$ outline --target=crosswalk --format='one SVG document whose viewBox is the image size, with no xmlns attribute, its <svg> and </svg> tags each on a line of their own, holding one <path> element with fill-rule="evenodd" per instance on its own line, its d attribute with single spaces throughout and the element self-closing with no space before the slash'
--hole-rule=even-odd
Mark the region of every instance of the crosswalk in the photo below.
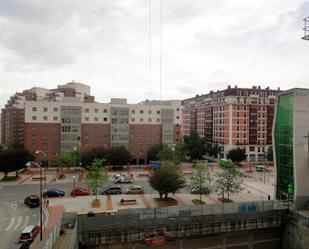
<svg viewBox="0 0 309 249">
<path fill-rule="evenodd" d="M 35 214 L 31 215 L 21 216 L 3 217 L 3 225 L 4 226 L 0 227 L 0 232 L 5 232 L 21 230 L 31 223 L 30 222 L 31 219 L 32 223 L 31 224 L 35 224 L 38 222 L 36 219 L 37 215 L 38 214 Z M 37 221 L 34 222 L 34 219 Z"/>
</svg>

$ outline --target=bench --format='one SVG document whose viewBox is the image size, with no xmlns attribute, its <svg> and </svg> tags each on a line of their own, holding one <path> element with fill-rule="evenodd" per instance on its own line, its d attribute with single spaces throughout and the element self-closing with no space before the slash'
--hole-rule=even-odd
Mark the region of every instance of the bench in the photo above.
<svg viewBox="0 0 309 249">
<path fill-rule="evenodd" d="M 124 199 L 121 199 L 120 202 L 121 205 L 133 205 L 137 203 L 138 202 L 134 199 L 126 199 L 128 200 Z"/>
</svg>

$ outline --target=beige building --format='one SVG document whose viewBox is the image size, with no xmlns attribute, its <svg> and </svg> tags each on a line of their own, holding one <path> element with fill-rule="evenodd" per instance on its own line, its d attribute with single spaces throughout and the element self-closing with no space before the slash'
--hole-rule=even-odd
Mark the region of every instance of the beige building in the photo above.
<svg viewBox="0 0 309 249">
<path fill-rule="evenodd" d="M 39 150 L 46 152 L 49 164 L 60 153 L 71 150 L 80 143 L 83 150 L 99 147 L 109 148 L 115 146 L 123 145 L 132 153 L 133 163 L 145 163 L 147 159 L 147 150 L 150 145 L 163 143 L 168 144 L 174 143 L 181 138 L 181 100 L 157 101 L 145 101 L 135 104 L 129 104 L 126 99 L 113 99 L 108 103 L 101 103 L 95 102 L 95 97 L 90 95 L 90 86 L 80 83 L 72 82 L 67 84 L 59 86 L 55 89 L 32 88 L 12 96 L 2 111 L 2 143 L 8 144 L 19 143 L 32 152 Z"/>
</svg>

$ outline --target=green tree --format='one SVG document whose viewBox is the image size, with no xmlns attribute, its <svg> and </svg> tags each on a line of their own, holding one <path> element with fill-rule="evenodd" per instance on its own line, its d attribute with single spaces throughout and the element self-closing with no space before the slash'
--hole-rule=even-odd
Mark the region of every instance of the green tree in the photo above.
<svg viewBox="0 0 309 249">
<path fill-rule="evenodd" d="M 191 181 L 191 188 L 194 189 L 194 192 L 198 193 L 200 197 L 200 204 L 201 202 L 201 198 L 202 194 L 208 194 L 210 193 L 210 189 L 211 179 L 210 173 L 206 164 L 202 161 L 197 161 L 197 162 L 193 169 L 193 173 L 190 179 Z"/>
<path fill-rule="evenodd" d="M 58 167 L 61 171 L 60 177 L 64 177 L 65 176 L 64 171 L 64 167 L 69 168 L 75 165 L 76 165 L 76 158 L 74 150 L 73 150 L 69 152 L 65 152 L 59 155 L 53 160 L 52 165 L 54 167 Z"/>
<path fill-rule="evenodd" d="M 131 155 L 129 151 L 123 146 L 119 146 L 117 147 L 113 147 L 109 150 L 108 155 L 108 160 L 110 164 L 114 167 L 123 167 L 121 166 L 126 165 L 130 162 L 131 158 Z"/>
<path fill-rule="evenodd" d="M 82 152 L 82 163 L 83 167 L 87 167 L 93 164 L 94 159 L 104 159 L 108 157 L 108 151 L 103 147 L 96 147 L 98 148 L 93 148 L 89 150 L 85 151 Z M 104 162 L 105 163 L 107 163 L 106 159 Z"/>
<path fill-rule="evenodd" d="M 86 177 L 86 182 L 87 186 L 93 190 L 94 190 L 96 198 L 94 199 L 97 200 L 97 193 L 99 188 L 103 187 L 106 182 L 108 181 L 108 177 L 106 169 L 102 168 L 103 163 L 104 165 L 104 160 L 100 159 L 94 159 L 92 164 L 89 169 L 89 172 Z"/>
<path fill-rule="evenodd" d="M 246 156 L 245 152 L 245 148 L 241 149 L 243 148 L 233 148 L 235 149 L 230 149 L 227 154 L 227 159 L 230 159 L 234 164 L 238 164 L 239 166 L 240 162 L 241 162 L 245 160 Z"/>
<path fill-rule="evenodd" d="M 273 150 L 272 146 L 269 146 L 267 152 L 267 156 L 266 157 L 268 162 L 272 162 L 273 160 Z"/>
<path fill-rule="evenodd" d="M 148 148 L 147 153 L 147 157 L 148 161 L 155 161 L 159 160 L 159 153 L 163 146 L 162 144 L 158 144 L 156 145 L 152 145 Z"/>
<path fill-rule="evenodd" d="M 229 167 L 224 167 L 221 172 L 215 174 L 215 181 L 214 188 L 216 192 L 219 196 L 222 196 L 222 201 L 224 201 L 224 197 L 226 193 L 229 200 L 230 194 L 236 193 L 242 190 L 242 185 L 241 187 L 244 178 L 244 174 L 239 171 L 237 167 L 238 166 L 232 165 Z"/>
<path fill-rule="evenodd" d="M 184 145 L 186 153 L 186 154 L 190 159 L 192 161 L 202 159 L 205 152 L 205 145 L 203 140 L 201 139 L 196 131 L 191 131 L 189 136 L 185 136 L 183 142 L 184 140 Z"/>
<path fill-rule="evenodd" d="M 5 177 L 7 177 L 8 172 L 11 172 L 15 171 L 16 175 L 17 178 L 19 170 L 27 167 L 26 164 L 30 161 L 34 161 L 35 158 L 34 155 L 20 146 L 11 146 L 13 147 L 5 148 L 0 151 L 0 172 L 3 172 Z"/>
<path fill-rule="evenodd" d="M 171 162 L 165 161 L 161 164 L 161 167 L 153 172 L 150 176 L 149 178 L 149 182 L 153 189 L 157 190 L 161 200 L 163 197 L 167 200 L 169 192 L 170 193 L 174 193 L 185 186 L 185 181 L 181 173 L 180 167 L 173 165 Z"/>
</svg>

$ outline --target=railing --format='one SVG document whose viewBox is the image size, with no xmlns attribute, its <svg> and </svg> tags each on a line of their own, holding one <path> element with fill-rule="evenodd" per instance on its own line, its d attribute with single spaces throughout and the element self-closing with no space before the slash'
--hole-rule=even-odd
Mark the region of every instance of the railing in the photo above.
<svg viewBox="0 0 309 249">
<path fill-rule="evenodd" d="M 43 247 L 43 249 L 53 249 L 54 246 L 56 242 L 56 240 L 59 235 L 62 223 L 62 221 L 63 220 L 59 219 L 54 228 L 48 237 L 48 238 L 45 243 Z"/>
</svg>

